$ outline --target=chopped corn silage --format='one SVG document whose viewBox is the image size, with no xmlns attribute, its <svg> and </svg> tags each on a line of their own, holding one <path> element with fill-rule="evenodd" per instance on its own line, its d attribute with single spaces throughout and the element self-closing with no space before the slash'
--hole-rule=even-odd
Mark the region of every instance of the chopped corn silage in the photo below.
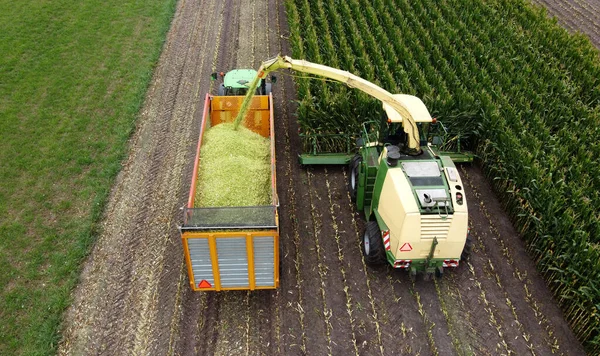
<svg viewBox="0 0 600 356">
<path fill-rule="evenodd" d="M 242 126 L 235 130 L 232 123 L 223 123 L 210 128 L 204 133 L 200 156 L 198 179 L 196 188 L 195 207 L 260 206 L 271 205 L 271 191 L 270 140 Z"/>
</svg>

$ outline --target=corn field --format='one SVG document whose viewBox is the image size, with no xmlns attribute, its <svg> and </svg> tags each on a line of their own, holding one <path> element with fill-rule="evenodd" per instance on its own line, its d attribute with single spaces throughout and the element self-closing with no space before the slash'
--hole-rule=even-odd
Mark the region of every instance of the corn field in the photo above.
<svg viewBox="0 0 600 356">
<path fill-rule="evenodd" d="M 293 56 L 347 70 L 379 85 L 392 93 L 406 93 L 421 97 L 433 115 L 450 127 L 451 131 L 470 137 L 483 165 L 486 174 L 527 244 L 529 252 L 555 295 L 572 329 L 589 353 L 600 354 L 600 288 L 600 210 L 595 203 L 600 201 L 600 86 L 600 64 L 598 52 L 584 36 L 570 34 L 546 17 L 545 12 L 520 0 L 425 0 L 416 2 L 407 0 L 287 0 L 286 5 Z M 301 134 L 356 134 L 361 123 L 381 113 L 379 102 L 355 90 L 327 81 L 297 77 L 296 81 L 300 103 L 298 117 Z"/>
</svg>

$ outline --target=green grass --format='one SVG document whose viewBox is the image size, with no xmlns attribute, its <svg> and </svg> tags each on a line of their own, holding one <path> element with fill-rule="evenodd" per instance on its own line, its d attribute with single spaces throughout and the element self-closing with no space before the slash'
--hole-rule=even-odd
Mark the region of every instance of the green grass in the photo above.
<svg viewBox="0 0 600 356">
<path fill-rule="evenodd" d="M 146 1 L 119 0 L 45 1 L 40 0 L 14 1 L 0 0 L 0 354 L 53 354 L 57 346 L 62 313 L 70 303 L 70 293 L 77 281 L 82 260 L 87 254 L 94 239 L 98 222 L 111 185 L 126 151 L 126 146 L 174 11 L 174 0 Z"/>
</svg>

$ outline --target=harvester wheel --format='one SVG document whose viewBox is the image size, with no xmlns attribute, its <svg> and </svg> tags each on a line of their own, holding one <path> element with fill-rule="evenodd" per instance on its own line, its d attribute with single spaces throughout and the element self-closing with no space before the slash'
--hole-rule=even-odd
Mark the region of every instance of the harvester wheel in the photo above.
<svg viewBox="0 0 600 356">
<path fill-rule="evenodd" d="M 349 190 L 351 199 L 354 203 L 356 201 L 358 186 L 358 182 L 359 176 L 360 166 L 362 162 L 362 156 L 358 154 L 351 159 L 349 166 L 349 172 L 350 170 L 349 179 Z"/>
<path fill-rule="evenodd" d="M 468 236 L 466 240 L 464 248 L 461 255 L 461 261 L 467 261 L 469 258 L 471 254 L 472 250 L 472 240 L 470 236 Z"/>
<path fill-rule="evenodd" d="M 366 263 L 370 265 L 378 265 L 386 263 L 386 256 L 384 247 L 383 243 L 383 239 L 378 225 L 376 221 L 368 221 L 364 234 L 362 247 L 364 258 Z"/>
</svg>

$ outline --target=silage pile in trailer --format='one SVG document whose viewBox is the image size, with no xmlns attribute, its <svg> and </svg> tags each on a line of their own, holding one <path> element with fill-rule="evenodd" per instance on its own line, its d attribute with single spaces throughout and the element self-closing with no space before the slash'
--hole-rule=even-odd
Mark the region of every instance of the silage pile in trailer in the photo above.
<svg viewBox="0 0 600 356">
<path fill-rule="evenodd" d="M 233 129 L 233 124 L 223 123 L 207 130 L 204 134 L 200 157 L 199 169 L 195 200 L 195 207 L 256 206 L 271 205 L 271 196 L 270 179 L 271 175 L 270 162 L 270 140 L 244 127 L 240 127 L 236 130 Z"/>
</svg>

